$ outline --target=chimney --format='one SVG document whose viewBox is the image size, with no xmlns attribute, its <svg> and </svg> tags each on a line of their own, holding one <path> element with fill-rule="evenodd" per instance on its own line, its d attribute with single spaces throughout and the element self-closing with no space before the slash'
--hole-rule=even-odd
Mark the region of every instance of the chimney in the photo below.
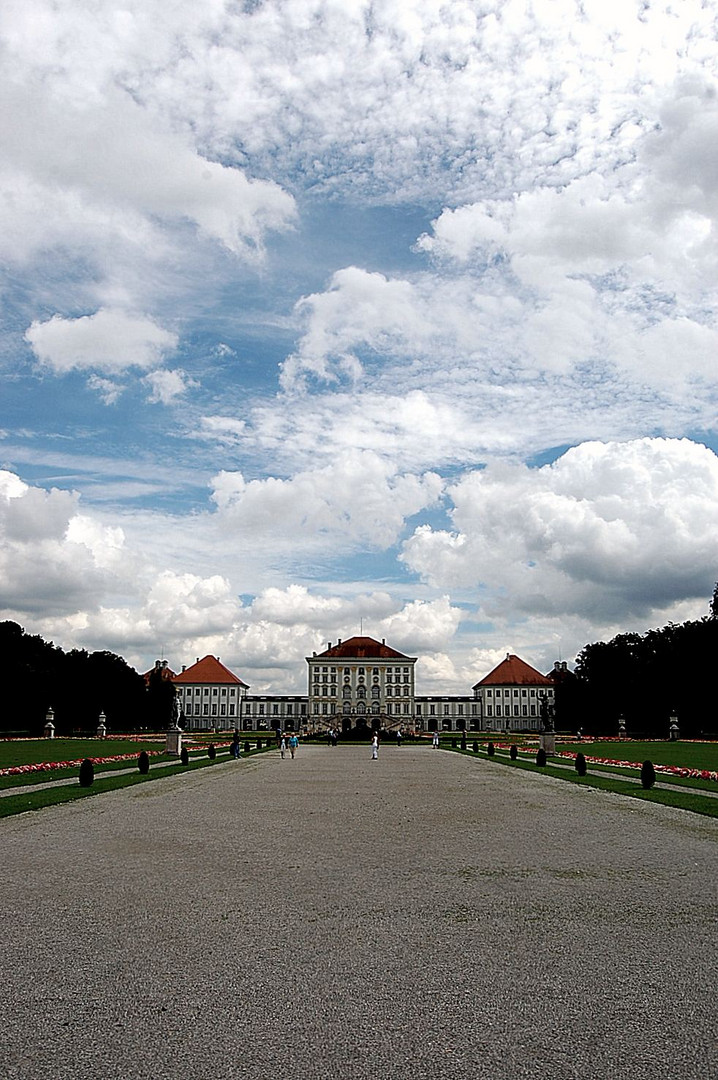
<svg viewBox="0 0 718 1080">
<path fill-rule="evenodd" d="M 196 658 L 196 662 L 198 665 L 199 661 L 199 657 Z"/>
<path fill-rule="evenodd" d="M 341 645 L 342 643 L 342 639 L 338 639 L 338 643 L 336 644 Z"/>
<path fill-rule="evenodd" d="M 385 645 L 385 638 L 382 638 L 382 645 Z"/>
<path fill-rule="evenodd" d="M 184 673 L 186 669 L 186 665 L 183 664 L 182 667 L 182 673 Z"/>
<path fill-rule="evenodd" d="M 160 669 L 161 667 L 161 659 L 160 661 L 159 659 L 155 661 L 155 669 Z"/>
<path fill-rule="evenodd" d="M 331 641 L 329 641 L 328 644 L 328 649 L 331 649 L 332 645 Z"/>
<path fill-rule="evenodd" d="M 557 660 L 557 661 L 554 662 L 554 670 L 558 671 L 561 670 L 561 662 Z"/>
</svg>

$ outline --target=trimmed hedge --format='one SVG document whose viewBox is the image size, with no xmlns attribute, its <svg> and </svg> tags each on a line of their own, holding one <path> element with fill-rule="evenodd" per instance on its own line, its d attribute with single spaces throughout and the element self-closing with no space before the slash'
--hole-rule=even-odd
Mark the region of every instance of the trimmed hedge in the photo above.
<svg viewBox="0 0 718 1080">
<path fill-rule="evenodd" d="M 643 788 L 647 790 L 652 788 L 654 786 L 656 778 L 655 768 L 650 760 L 646 759 L 643 763 L 641 769 L 641 783 Z"/>
<path fill-rule="evenodd" d="M 90 787 L 94 782 L 94 765 L 91 759 L 85 758 L 80 765 L 79 774 L 79 782 L 81 787 Z"/>
</svg>

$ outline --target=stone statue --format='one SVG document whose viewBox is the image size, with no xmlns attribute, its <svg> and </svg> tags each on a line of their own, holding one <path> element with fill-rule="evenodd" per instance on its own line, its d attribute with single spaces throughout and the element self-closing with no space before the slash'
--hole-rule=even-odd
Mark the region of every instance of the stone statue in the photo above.
<svg viewBox="0 0 718 1080">
<path fill-rule="evenodd" d="M 547 695 L 543 694 L 541 698 L 540 715 L 541 718 L 542 730 L 546 732 L 554 732 L 553 710 L 548 701 Z"/>
</svg>

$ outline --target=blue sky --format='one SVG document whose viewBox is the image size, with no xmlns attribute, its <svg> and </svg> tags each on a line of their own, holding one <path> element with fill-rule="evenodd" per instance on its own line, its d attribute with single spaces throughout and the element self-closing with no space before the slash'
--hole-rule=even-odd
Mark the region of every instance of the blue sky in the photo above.
<svg viewBox="0 0 718 1080">
<path fill-rule="evenodd" d="M 176 667 L 208 652 L 218 654 L 257 690 L 294 691 L 305 686 L 304 655 L 360 628 L 421 659 L 418 680 L 426 690 L 464 692 L 510 650 L 545 670 L 595 639 L 703 615 L 718 574 L 717 329 L 718 98 L 715 76 L 717 11 L 702 3 L 493 2 L 274 0 L 252 4 L 66 3 L 11 0 L 0 14 L 3 93 L 0 222 L 3 309 L 0 504 L 0 614 L 67 647 L 114 650 L 142 669 L 162 654 Z"/>
</svg>

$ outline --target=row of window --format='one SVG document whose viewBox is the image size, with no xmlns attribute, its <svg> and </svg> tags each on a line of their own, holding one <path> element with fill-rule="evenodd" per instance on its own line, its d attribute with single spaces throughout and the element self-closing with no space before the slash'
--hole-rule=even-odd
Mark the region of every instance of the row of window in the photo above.
<svg viewBox="0 0 718 1080">
<path fill-rule="evenodd" d="M 314 685 L 330 683 L 335 686 L 337 682 L 337 676 L 333 674 L 331 676 L 314 673 L 313 679 Z M 387 675 L 385 681 L 387 685 L 401 682 L 410 683 L 410 675 L 401 675 L 391 676 Z M 357 680 L 360 685 L 365 683 L 365 676 L 359 675 Z M 343 677 L 344 684 L 348 684 L 352 681 L 348 675 Z M 372 676 L 372 682 L 376 685 L 380 681 L 378 676 Z"/>
<path fill-rule="evenodd" d="M 263 716 L 269 714 L 265 712 L 265 706 L 271 703 L 271 715 L 277 716 L 282 715 L 290 716 L 294 715 L 294 702 L 280 703 L 247 702 L 244 709 L 245 715 L 252 715 Z M 307 711 L 307 704 L 303 702 L 298 704 L 298 715 L 306 715 Z M 285 707 L 283 712 L 280 710 L 283 703 Z"/>
<path fill-rule="evenodd" d="M 518 688 L 511 690 L 506 688 L 504 689 L 497 689 L 492 692 L 491 688 L 485 691 L 487 697 L 500 697 L 502 696 L 507 697 L 511 696 L 516 697 L 520 696 Z M 537 695 L 536 689 L 532 689 L 528 693 L 526 689 L 521 689 L 520 695 L 523 699 L 529 696 L 533 698 Z M 548 688 L 544 691 L 549 696 L 553 696 L 553 688 Z"/>
<path fill-rule="evenodd" d="M 513 714 L 509 704 L 503 709 L 502 705 L 496 705 L 495 708 L 491 705 L 486 705 L 486 716 L 491 718 L 493 714 L 497 717 L 504 715 L 517 717 L 522 716 L 528 716 L 537 717 L 537 708 L 535 704 L 531 704 L 529 712 L 529 706 L 525 705 L 513 705 Z"/>
<path fill-rule="evenodd" d="M 184 706 L 184 711 L 188 717 L 201 715 L 206 716 L 226 716 L 233 717 L 235 714 L 235 704 L 222 704 L 212 703 L 210 708 L 209 702 L 201 703 L 195 703 L 189 702 Z"/>
<path fill-rule="evenodd" d="M 212 697 L 227 697 L 228 693 L 230 697 L 236 697 L 236 688 L 232 687 L 228 688 L 224 687 L 219 688 L 219 695 L 217 687 L 213 687 L 187 686 L 186 688 L 178 687 L 180 694 L 184 688 L 185 696 L 189 697 L 193 695 L 206 697 L 210 696 L 210 689 Z"/>
</svg>

